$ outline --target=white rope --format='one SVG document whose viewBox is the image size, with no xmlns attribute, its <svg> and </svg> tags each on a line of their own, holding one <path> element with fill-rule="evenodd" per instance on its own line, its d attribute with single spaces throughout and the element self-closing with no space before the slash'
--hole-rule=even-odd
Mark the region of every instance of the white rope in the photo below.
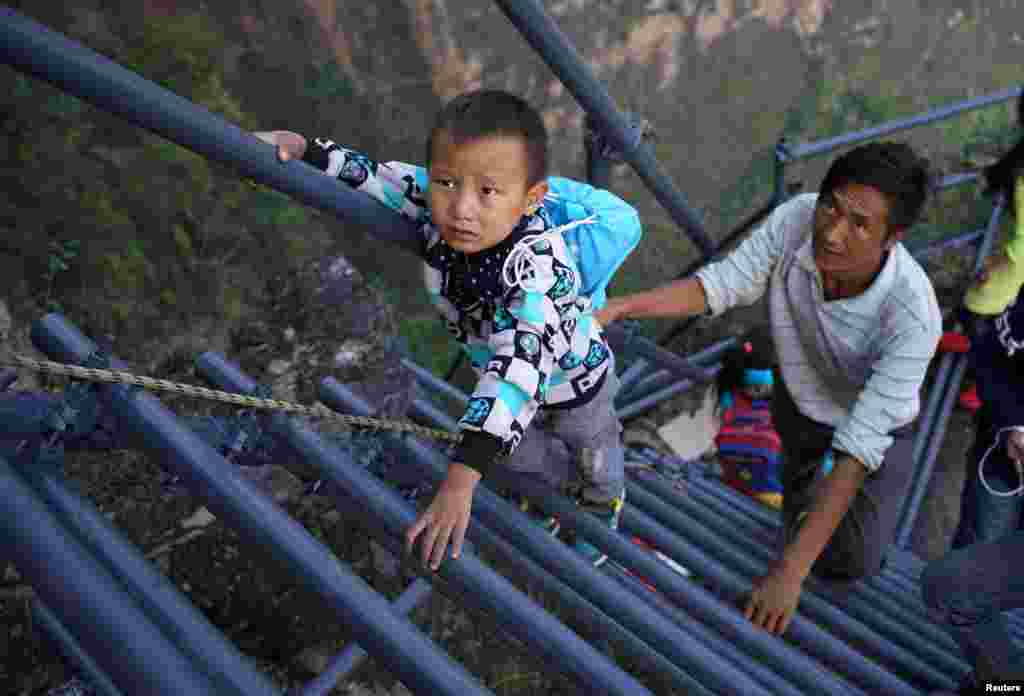
<svg viewBox="0 0 1024 696">
<path fill-rule="evenodd" d="M 513 288 L 520 287 L 529 292 L 540 292 L 545 290 L 544 283 L 548 278 L 544 277 L 541 266 L 537 261 L 537 255 L 532 248 L 533 244 L 546 238 L 559 236 L 565 231 L 584 224 L 589 224 L 597 218 L 594 214 L 586 218 L 578 220 L 550 229 L 538 234 L 527 236 L 517 242 L 503 264 L 502 275 L 506 284 Z"/>
<path fill-rule="evenodd" d="M 993 443 L 986 451 L 980 460 L 978 468 L 979 479 L 985 489 L 994 496 L 999 497 L 1012 497 L 1024 493 L 1024 463 L 1019 459 L 1015 458 L 1011 459 L 1014 465 L 1018 478 L 1019 483 L 1016 489 L 1006 492 L 1002 492 L 994 490 L 990 487 L 984 476 L 984 466 L 987 459 L 994 449 L 999 445 L 1001 436 L 1005 433 L 1015 431 L 1024 433 L 1024 426 L 1008 426 L 998 430 Z"/>
</svg>

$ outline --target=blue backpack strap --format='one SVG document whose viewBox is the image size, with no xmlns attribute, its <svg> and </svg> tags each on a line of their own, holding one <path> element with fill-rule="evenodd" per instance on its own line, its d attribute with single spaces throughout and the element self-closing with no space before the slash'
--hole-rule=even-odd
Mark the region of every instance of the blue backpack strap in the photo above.
<svg viewBox="0 0 1024 696">
<path fill-rule="evenodd" d="M 593 222 L 566 230 L 563 235 L 577 264 L 581 279 L 581 294 L 590 298 L 592 309 L 600 309 L 606 302 L 606 287 L 618 269 L 640 241 L 642 228 L 637 210 L 607 190 L 596 188 L 584 183 L 560 177 L 548 177 L 549 190 L 544 203 L 553 224 L 559 226 L 593 216 Z"/>
</svg>

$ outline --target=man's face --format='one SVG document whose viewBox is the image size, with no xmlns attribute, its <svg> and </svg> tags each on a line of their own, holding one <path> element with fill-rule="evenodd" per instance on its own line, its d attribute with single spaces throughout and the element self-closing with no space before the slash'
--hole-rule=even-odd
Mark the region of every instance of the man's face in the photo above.
<svg viewBox="0 0 1024 696">
<path fill-rule="evenodd" d="M 491 248 L 507 238 L 527 211 L 542 201 L 547 185 L 543 181 L 532 187 L 528 187 L 529 167 L 527 148 L 521 138 L 505 136 L 486 136 L 462 142 L 455 142 L 446 131 L 435 133 L 432 147 L 428 196 L 432 219 L 442 238 L 452 247 L 469 255 Z"/>
<path fill-rule="evenodd" d="M 884 194 L 869 186 L 852 183 L 838 187 L 830 193 L 820 195 L 815 209 L 813 247 L 816 266 L 823 275 L 855 278 L 876 273 L 881 267 L 885 253 L 902 237 L 903 229 L 891 227 L 888 222 L 889 204 Z"/>
</svg>

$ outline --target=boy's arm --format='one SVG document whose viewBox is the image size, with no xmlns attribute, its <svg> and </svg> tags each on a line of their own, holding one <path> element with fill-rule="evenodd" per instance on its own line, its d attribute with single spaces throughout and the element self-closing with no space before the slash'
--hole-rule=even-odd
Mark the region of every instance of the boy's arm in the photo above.
<svg viewBox="0 0 1024 696">
<path fill-rule="evenodd" d="M 318 138 L 308 141 L 299 134 L 288 131 L 255 132 L 256 137 L 276 146 L 280 160 L 300 159 L 353 188 L 369 195 L 415 223 L 422 223 L 427 216 L 428 209 L 426 195 L 428 180 L 427 172 L 424 168 L 401 162 L 380 163 L 359 152 L 346 148 L 326 138 Z"/>
<path fill-rule="evenodd" d="M 380 163 L 359 152 L 344 147 L 327 138 L 313 138 L 303 156 L 302 160 L 357 190 L 366 193 L 413 222 L 421 223 L 427 215 L 428 209 L 426 191 L 428 182 L 427 173 L 424 168 L 401 162 Z"/>
<path fill-rule="evenodd" d="M 450 541 L 452 558 L 458 558 L 470 520 L 472 501 L 476 486 L 499 457 L 513 452 L 536 413 L 555 359 L 545 345 L 545 326 L 557 326 L 558 316 L 553 303 L 543 291 L 519 292 L 509 307 L 497 309 L 490 345 L 493 354 L 473 393 L 460 424 L 463 437 L 456 449 L 446 477 L 434 499 L 406 532 L 406 545 L 410 552 L 422 533 L 421 560 L 436 570 L 444 558 Z"/>
<path fill-rule="evenodd" d="M 553 302 L 545 292 L 519 290 L 509 306 L 496 309 L 493 332 L 488 343 L 492 353 L 460 421 L 463 437 L 452 459 L 475 469 L 484 475 L 498 457 L 509 455 L 516 448 L 538 409 L 554 366 L 554 356 L 545 337 L 549 330 L 560 330 L 560 318 Z"/>
</svg>

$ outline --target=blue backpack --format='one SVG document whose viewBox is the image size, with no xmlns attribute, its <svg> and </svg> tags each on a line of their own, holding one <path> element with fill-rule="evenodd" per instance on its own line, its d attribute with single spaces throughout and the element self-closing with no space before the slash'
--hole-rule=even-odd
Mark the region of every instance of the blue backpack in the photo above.
<svg viewBox="0 0 1024 696">
<path fill-rule="evenodd" d="M 593 221 L 566 229 L 563 235 L 576 262 L 581 278 L 581 293 L 591 299 L 592 310 L 600 309 L 606 302 L 606 288 L 617 270 L 640 241 L 642 229 L 637 210 L 608 191 L 596 188 L 584 183 L 560 177 L 548 177 L 549 190 L 543 204 L 554 226 L 558 227 L 593 217 Z"/>
</svg>

